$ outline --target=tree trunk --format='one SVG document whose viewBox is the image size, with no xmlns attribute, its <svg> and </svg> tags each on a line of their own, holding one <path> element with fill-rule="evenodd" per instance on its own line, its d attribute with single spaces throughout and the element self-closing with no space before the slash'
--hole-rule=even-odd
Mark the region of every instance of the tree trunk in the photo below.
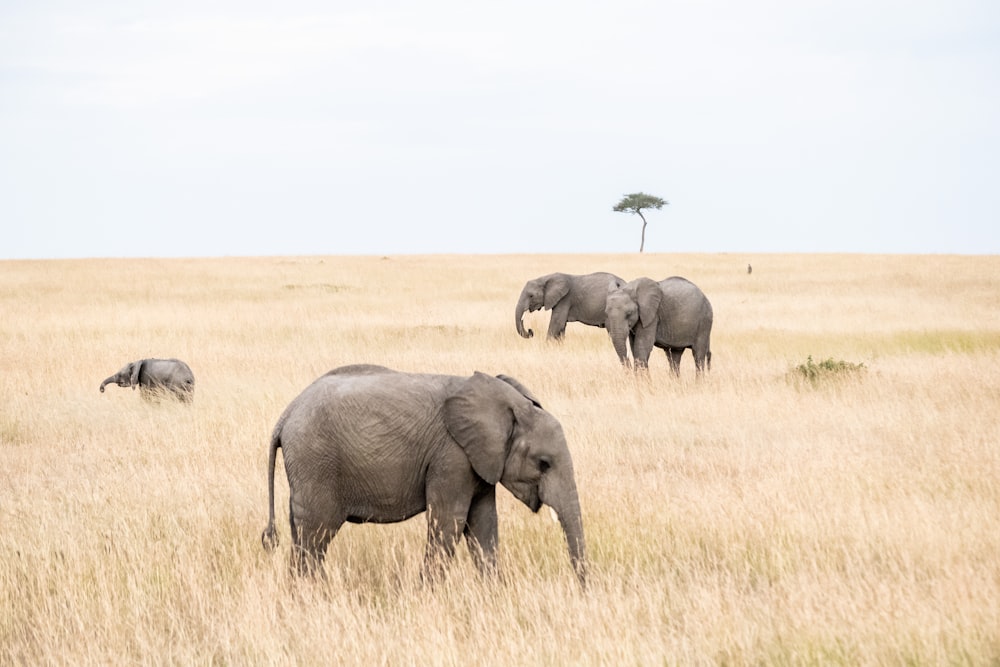
<svg viewBox="0 0 1000 667">
<path fill-rule="evenodd" d="M 640 211 L 636 211 L 642 220 L 642 229 L 640 249 L 639 252 L 642 253 L 644 248 L 645 233 L 647 222 L 642 214 L 640 209 Z"/>
</svg>

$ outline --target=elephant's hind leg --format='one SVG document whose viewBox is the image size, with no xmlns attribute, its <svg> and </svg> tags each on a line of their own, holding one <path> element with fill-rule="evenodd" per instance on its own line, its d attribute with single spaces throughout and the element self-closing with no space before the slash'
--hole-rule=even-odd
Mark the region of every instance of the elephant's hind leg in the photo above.
<svg viewBox="0 0 1000 667">
<path fill-rule="evenodd" d="M 342 523 L 332 528 L 325 525 L 302 520 L 295 521 L 293 517 L 291 524 L 293 545 L 292 545 L 291 568 L 296 574 L 312 576 L 323 573 L 323 564 L 329 542 L 333 539 Z"/>
<path fill-rule="evenodd" d="M 696 375 L 702 375 L 705 370 L 710 370 L 711 366 L 711 353 L 700 350 L 692 349 L 695 357 Z"/>
<path fill-rule="evenodd" d="M 680 362 L 685 348 L 668 348 L 666 352 L 668 357 L 671 371 L 676 376 L 680 376 Z"/>
</svg>

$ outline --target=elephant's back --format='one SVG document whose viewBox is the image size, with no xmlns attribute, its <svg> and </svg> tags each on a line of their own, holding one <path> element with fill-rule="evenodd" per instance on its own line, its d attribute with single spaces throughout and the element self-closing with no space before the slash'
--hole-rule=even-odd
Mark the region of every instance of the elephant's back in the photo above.
<svg viewBox="0 0 1000 667">
<path fill-rule="evenodd" d="M 185 379 L 189 379 L 193 380 L 193 373 L 189 365 L 185 362 L 179 359 L 172 358 L 170 359 L 147 359 L 143 365 L 143 370 L 150 374 L 162 377 L 170 377 L 179 381 Z"/>
<path fill-rule="evenodd" d="M 696 294 L 704 296 L 702 290 L 693 282 L 681 276 L 671 276 L 659 282 L 661 288 L 665 294 Z"/>
<path fill-rule="evenodd" d="M 706 295 L 696 284 L 685 278 L 678 276 L 672 276 L 659 282 L 660 288 L 666 298 L 677 304 L 689 307 L 697 307 L 711 314 L 711 305 Z"/>
<path fill-rule="evenodd" d="M 602 292 L 606 292 L 610 286 L 619 287 L 627 283 L 621 277 L 609 272 L 596 272 L 580 277 L 581 283 L 587 286 L 588 289 L 593 289 Z"/>
<path fill-rule="evenodd" d="M 317 380 L 292 402 L 276 428 L 289 478 L 297 480 L 303 494 L 318 494 L 343 509 L 345 520 L 385 522 L 402 520 L 424 509 L 423 483 L 430 455 L 427 442 L 447 442 L 449 437 L 440 418 L 443 400 L 433 384 L 407 374 L 392 373 L 329 374 Z M 401 497 L 406 498 L 401 510 L 395 500 Z"/>
<path fill-rule="evenodd" d="M 382 447 L 390 448 L 415 439 L 430 427 L 440 414 L 446 396 L 441 384 L 446 384 L 446 376 L 431 382 L 434 377 L 388 371 L 365 373 L 331 373 L 321 377 L 303 391 L 289 406 L 280 423 L 282 447 L 287 451 L 289 446 L 315 448 L 331 451 L 351 448 L 371 451 Z"/>
</svg>

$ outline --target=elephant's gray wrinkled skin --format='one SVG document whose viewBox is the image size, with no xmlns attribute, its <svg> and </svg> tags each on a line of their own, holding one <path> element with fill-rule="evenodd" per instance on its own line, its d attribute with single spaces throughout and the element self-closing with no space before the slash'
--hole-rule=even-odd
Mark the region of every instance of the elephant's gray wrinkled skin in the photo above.
<svg viewBox="0 0 1000 667">
<path fill-rule="evenodd" d="M 611 273 L 598 272 L 584 275 L 574 275 L 562 273 L 554 273 L 531 280 L 526 283 L 516 304 L 515 323 L 518 334 L 525 338 L 531 338 L 534 334 L 533 330 L 523 328 L 523 312 L 533 312 L 544 308 L 552 311 L 546 338 L 558 340 L 563 337 L 567 322 L 579 322 L 592 326 L 603 327 L 605 318 L 605 301 L 610 285 L 617 287 L 624 285 L 625 281 Z"/>
<path fill-rule="evenodd" d="M 498 535 L 495 488 L 498 482 L 536 513 L 543 502 L 556 511 L 567 540 L 570 559 L 581 585 L 585 582 L 585 541 L 571 456 L 560 424 L 518 381 L 502 375 L 494 377 L 477 372 L 470 377 L 404 373 L 369 364 L 339 367 L 316 380 L 291 402 L 277 422 L 271 439 L 268 468 L 269 520 L 261 540 L 268 551 L 276 545 L 274 510 L 274 474 L 276 450 L 281 447 L 289 486 L 289 514 L 292 537 L 292 566 L 301 574 L 320 572 L 327 546 L 344 523 L 394 523 L 427 511 L 427 540 L 421 576 L 428 582 L 438 578 L 463 534 L 478 568 L 485 573 L 495 572 Z"/>
<path fill-rule="evenodd" d="M 711 368 L 710 336 L 713 320 L 713 308 L 704 293 L 694 284 L 683 278 L 674 276 L 658 283 L 648 278 L 638 278 L 617 289 L 608 290 L 606 310 L 606 327 L 620 361 L 628 367 L 626 337 L 630 343 L 635 369 L 647 368 L 653 346 L 665 350 L 673 373 L 679 376 L 679 365 L 684 349 L 691 349 L 695 359 L 696 372 L 699 376 L 706 367 Z"/>
<path fill-rule="evenodd" d="M 123 387 L 139 388 L 143 399 L 154 400 L 161 396 L 171 396 L 183 402 L 192 402 L 195 385 L 193 373 L 186 363 L 177 359 L 144 359 L 127 364 L 115 374 L 108 377 L 100 384 L 100 392 L 104 393 L 106 384 L 114 384 Z"/>
</svg>

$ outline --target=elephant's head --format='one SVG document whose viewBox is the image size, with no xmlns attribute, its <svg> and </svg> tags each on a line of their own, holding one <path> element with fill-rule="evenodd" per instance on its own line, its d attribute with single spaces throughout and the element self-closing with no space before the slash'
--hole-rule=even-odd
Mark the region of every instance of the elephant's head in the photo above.
<svg viewBox="0 0 1000 667">
<path fill-rule="evenodd" d="M 570 559 L 579 580 L 584 584 L 586 566 L 584 533 L 571 456 L 560 424 L 517 380 L 504 376 L 493 377 L 477 372 L 463 384 L 460 390 L 445 401 L 444 418 L 448 431 L 464 450 L 475 472 L 489 484 L 500 483 L 535 513 L 544 502 L 556 512 L 567 540 Z"/>
<path fill-rule="evenodd" d="M 139 382 L 139 373 L 143 362 L 137 361 L 128 364 L 114 374 L 105 379 L 100 386 L 100 392 L 104 393 L 106 384 L 116 384 L 121 387 L 131 387 L 135 389 Z"/>
<path fill-rule="evenodd" d="M 532 338 L 533 330 L 524 328 L 522 320 L 524 312 L 533 312 L 543 308 L 548 309 L 552 308 L 570 292 L 569 276 L 557 273 L 541 277 L 528 281 L 523 288 L 517 303 L 515 315 L 515 322 L 517 331 L 523 338 Z"/>
<path fill-rule="evenodd" d="M 621 287 L 610 285 L 605 308 L 606 321 L 605 325 L 620 361 L 627 366 L 628 360 L 626 341 L 637 326 L 646 327 L 655 324 L 662 295 L 662 291 L 656 282 L 648 278 L 639 278 L 628 283 Z"/>
</svg>

